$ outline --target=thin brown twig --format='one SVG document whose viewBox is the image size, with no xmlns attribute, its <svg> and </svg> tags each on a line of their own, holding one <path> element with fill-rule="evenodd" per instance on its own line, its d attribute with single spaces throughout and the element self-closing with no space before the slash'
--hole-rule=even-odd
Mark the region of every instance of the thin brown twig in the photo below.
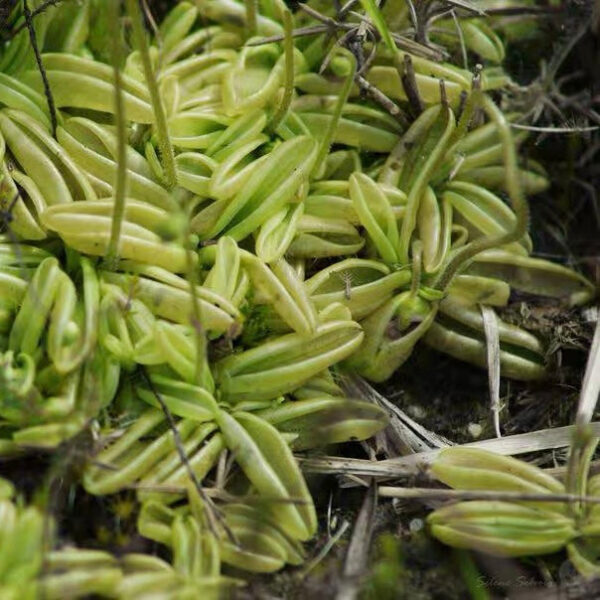
<svg viewBox="0 0 600 600">
<path fill-rule="evenodd" d="M 525 6 L 500 8 L 502 7 L 494 8 L 490 8 L 486 9 L 486 16 L 513 16 L 536 15 L 544 16 L 545 15 L 555 15 L 565 11 L 565 6 L 549 6 Z"/>
<path fill-rule="evenodd" d="M 377 54 L 377 40 L 374 35 L 372 30 L 368 28 L 367 32 L 367 36 L 371 38 L 372 46 L 371 50 L 364 63 L 358 72 L 359 76 L 367 73 L 371 67 L 374 61 Z"/>
<path fill-rule="evenodd" d="M 28 4 L 28 0 L 23 0 L 23 9 L 26 26 L 28 30 L 31 45 L 34 52 L 35 58 L 43 83 L 44 91 L 49 109 L 51 122 L 52 136 L 56 138 L 57 120 L 56 109 L 53 96 L 45 69 L 43 65 L 40 50 L 37 41 L 33 21 L 32 13 L 29 8 Z"/>
<path fill-rule="evenodd" d="M 356 75 L 355 80 L 361 91 L 368 95 L 372 100 L 378 104 L 399 122 L 404 127 L 408 127 L 408 121 L 405 114 L 399 106 L 366 79 L 360 75 Z"/>
<path fill-rule="evenodd" d="M 172 433 L 178 455 L 187 472 L 190 479 L 207 507 L 208 524 L 212 534 L 219 538 L 219 533 L 217 522 L 218 521 L 224 526 L 225 524 L 211 498 L 206 494 L 204 489 L 189 461 L 178 429 L 172 414 L 158 391 L 154 385 L 144 366 L 140 365 L 139 368 L 145 382 L 159 404 L 166 418 Z"/>
<path fill-rule="evenodd" d="M 348 2 L 338 11 L 337 15 L 338 19 L 342 19 L 345 18 L 346 14 L 356 5 L 359 0 L 348 0 Z"/>
<path fill-rule="evenodd" d="M 161 49 L 163 44 L 161 33 L 150 7 L 148 0 L 141 0 L 142 9 L 147 20 L 152 30 L 159 49 Z"/>
<path fill-rule="evenodd" d="M 52 6 L 56 6 L 63 2 L 72 1 L 74 0 L 46 0 L 44 3 L 34 10 L 30 11 L 31 19 L 34 19 L 45 11 Z M 27 27 L 27 22 L 25 21 L 18 26 L 14 29 L 9 32 L 8 39 L 12 39 L 19 33 Z"/>
<path fill-rule="evenodd" d="M 324 25 L 317 25 L 313 26 L 309 26 L 295 29 L 292 33 L 292 38 L 301 37 L 321 34 L 326 32 L 330 29 Z M 250 41 L 246 43 L 246 46 L 250 47 L 263 45 L 276 42 L 283 41 L 285 36 L 283 34 L 279 34 Z"/>
<path fill-rule="evenodd" d="M 334 25 L 338 26 L 342 24 L 340 23 L 330 17 L 324 15 L 319 12 L 308 5 L 304 4 L 299 4 L 299 8 L 304 12 L 315 19 L 327 25 Z"/>
<path fill-rule="evenodd" d="M 304 506 L 308 504 L 308 501 L 304 499 L 284 498 L 271 496 L 255 495 L 250 494 L 246 495 L 238 495 L 232 494 L 221 488 L 215 487 L 202 487 L 203 491 L 208 498 L 213 498 L 229 502 L 233 502 L 237 503 L 242 502 L 248 504 L 259 505 L 267 503 L 270 504 L 290 504 L 296 506 Z M 183 485 L 137 482 L 127 485 L 125 489 L 172 494 L 176 495 L 185 494 L 189 488 Z"/>
<path fill-rule="evenodd" d="M 398 48 L 422 57 L 437 61 L 442 60 L 446 53 L 438 49 L 421 44 L 400 34 L 392 33 L 392 37 Z M 326 25 L 322 24 L 303 27 L 294 30 L 292 34 L 294 38 L 318 35 L 332 31 L 332 25 Z M 263 45 L 271 43 L 283 41 L 285 35 L 280 34 L 249 41 L 245 45 L 250 47 Z M 339 29 L 345 31 L 351 31 L 358 27 L 354 24 L 335 22 L 335 29 Z M 376 36 L 378 35 L 376 30 L 370 29 L 371 33 Z"/>
</svg>

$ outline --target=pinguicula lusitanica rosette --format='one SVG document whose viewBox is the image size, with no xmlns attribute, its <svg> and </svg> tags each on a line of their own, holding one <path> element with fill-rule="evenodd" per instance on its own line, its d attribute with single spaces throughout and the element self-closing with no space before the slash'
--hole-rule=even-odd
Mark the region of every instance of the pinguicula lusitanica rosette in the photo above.
<svg viewBox="0 0 600 600">
<path fill-rule="evenodd" d="M 387 415 L 373 404 L 345 396 L 337 375 L 350 369 L 377 383 L 390 377 L 420 342 L 480 367 L 487 366 L 482 306 L 503 308 L 512 290 L 549 297 L 568 306 L 583 304 L 595 294 L 592 285 L 574 270 L 533 256 L 527 198 L 549 185 L 541 166 L 520 159 L 526 132 L 509 127 L 521 114 L 500 109 L 499 99 L 513 83 L 502 67 L 506 23 L 457 11 L 462 37 L 442 18 L 428 40 L 415 35 L 404 1 L 388 0 L 381 12 L 371 0 L 336 14 L 335 3 L 312 2 L 293 15 L 282 0 L 203 0 L 178 2 L 157 26 L 137 0 L 86 0 L 57 3 L 29 0 L 14 6 L 0 50 L 0 404 L 2 456 L 20 455 L 32 448 L 53 450 L 83 432 L 91 432 L 98 448 L 81 476 L 86 492 L 99 496 L 132 489 L 139 507 L 138 532 L 172 550 L 172 563 L 136 553 L 118 558 L 99 551 L 56 550 L 45 556 L 44 577 L 36 578 L 53 535 L 39 536 L 39 514 L 12 501 L 14 491 L 7 491 L 0 527 L 3 548 L 22 549 L 19 560 L 1 561 L 0 589 L 6 597 L 57 597 L 66 585 L 74 598 L 92 594 L 122 598 L 215 596 L 243 581 L 223 575 L 222 566 L 267 573 L 304 562 L 303 543 L 317 532 L 316 508 L 293 452 L 368 437 L 385 427 Z M 502 375 L 524 381 L 546 375 L 544 344 L 532 334 L 497 317 Z M 487 518 L 490 506 L 462 514 L 434 513 L 430 520 L 433 534 L 458 546 L 463 523 Z M 569 519 L 544 514 L 544 523 L 561 533 L 560 544 L 570 543 L 573 533 Z M 537 507 L 503 507 L 507 528 Z M 456 66 L 463 52 L 473 70 Z M 27 531 L 32 545 L 18 546 Z"/>
</svg>

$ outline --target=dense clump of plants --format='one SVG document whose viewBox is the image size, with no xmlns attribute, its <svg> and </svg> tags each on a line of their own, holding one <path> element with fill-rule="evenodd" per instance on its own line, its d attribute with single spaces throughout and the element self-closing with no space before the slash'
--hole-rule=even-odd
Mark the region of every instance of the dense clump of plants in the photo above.
<svg viewBox="0 0 600 600">
<path fill-rule="evenodd" d="M 344 373 L 356 373 L 375 383 L 389 379 L 421 343 L 484 369 L 495 362 L 504 376 L 527 381 L 545 377 L 545 346 L 534 334 L 501 320 L 493 309 L 507 305 L 511 291 L 550 297 L 572 306 L 588 302 L 595 290 L 583 276 L 563 266 L 532 256 L 527 197 L 548 187 L 543 168 L 518 154 L 528 132 L 511 127 L 526 116 L 515 108 L 520 89 L 502 68 L 506 22 L 480 17 L 486 3 L 423 3 L 414 14 L 410 2 L 308 2 L 293 14 L 281 0 L 204 0 L 177 3 L 159 25 L 137 0 L 87 0 L 61 3 L 25 0 L 4 17 L 8 32 L 0 50 L 0 419 L 0 456 L 20 457 L 32 450 L 56 451 L 78 436 L 89 434 L 94 445 L 80 479 L 87 494 L 102 496 L 133 489 L 138 509 L 138 533 L 169 549 L 170 562 L 148 554 L 113 555 L 99 551 L 56 547 L 58 537 L 35 503 L 26 507 L 8 482 L 1 488 L 0 551 L 12 556 L 0 562 L 0 594 L 4 598 L 53 597 L 184 598 L 218 596 L 244 583 L 244 572 L 271 572 L 304 562 L 303 546 L 319 529 L 315 507 L 294 452 L 372 436 L 386 425 L 387 414 L 375 404 L 347 397 L 342 384 Z M 432 515 L 431 532 L 447 543 L 471 547 L 481 535 L 458 509 Z M 551 522 L 564 534 L 547 552 L 572 542 L 575 530 L 568 518 L 546 511 L 538 528 Z M 538 509 L 515 504 L 507 508 L 507 521 L 522 523 Z M 486 549 L 504 551 L 492 524 Z M 474 521 L 495 515 L 497 506 L 481 505 Z M 534 542 L 507 549 L 513 554 L 536 553 Z M 426 30 L 418 25 L 434 19 L 436 26 Z"/>
</svg>

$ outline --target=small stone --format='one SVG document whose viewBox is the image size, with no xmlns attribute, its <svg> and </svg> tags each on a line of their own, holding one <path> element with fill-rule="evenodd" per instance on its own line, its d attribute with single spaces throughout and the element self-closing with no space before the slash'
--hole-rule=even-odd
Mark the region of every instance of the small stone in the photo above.
<svg viewBox="0 0 600 600">
<path fill-rule="evenodd" d="M 426 414 L 425 410 L 421 407 L 417 405 L 409 405 L 406 410 L 407 413 L 412 417 L 416 419 L 421 419 L 425 418 Z"/>
<path fill-rule="evenodd" d="M 422 519 L 416 518 L 411 520 L 409 524 L 409 528 L 412 533 L 416 533 L 423 529 L 424 523 Z"/>
<path fill-rule="evenodd" d="M 480 437 L 482 433 L 483 428 L 480 424 L 476 423 L 470 423 L 467 428 L 468 431 L 472 438 L 476 439 Z"/>
</svg>

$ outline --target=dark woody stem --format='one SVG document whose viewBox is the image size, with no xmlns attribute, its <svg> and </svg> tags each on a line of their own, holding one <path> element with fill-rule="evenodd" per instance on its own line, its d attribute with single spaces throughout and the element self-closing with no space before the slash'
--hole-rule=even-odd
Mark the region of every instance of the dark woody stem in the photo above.
<svg viewBox="0 0 600 600">
<path fill-rule="evenodd" d="M 473 119 L 482 102 L 481 81 L 481 74 L 482 66 L 478 64 L 475 68 L 472 81 L 472 88 L 470 93 L 467 98 L 465 103 L 455 130 L 452 137 L 451 148 L 451 152 L 453 146 L 466 134 Z"/>
<path fill-rule="evenodd" d="M 394 59 L 394 63 L 400 77 L 402 85 L 407 97 L 413 113 L 416 117 L 424 111 L 424 105 L 420 96 L 416 80 L 414 68 L 410 54 L 404 54 L 403 60 L 401 60 L 401 54 L 396 52 Z"/>
</svg>

